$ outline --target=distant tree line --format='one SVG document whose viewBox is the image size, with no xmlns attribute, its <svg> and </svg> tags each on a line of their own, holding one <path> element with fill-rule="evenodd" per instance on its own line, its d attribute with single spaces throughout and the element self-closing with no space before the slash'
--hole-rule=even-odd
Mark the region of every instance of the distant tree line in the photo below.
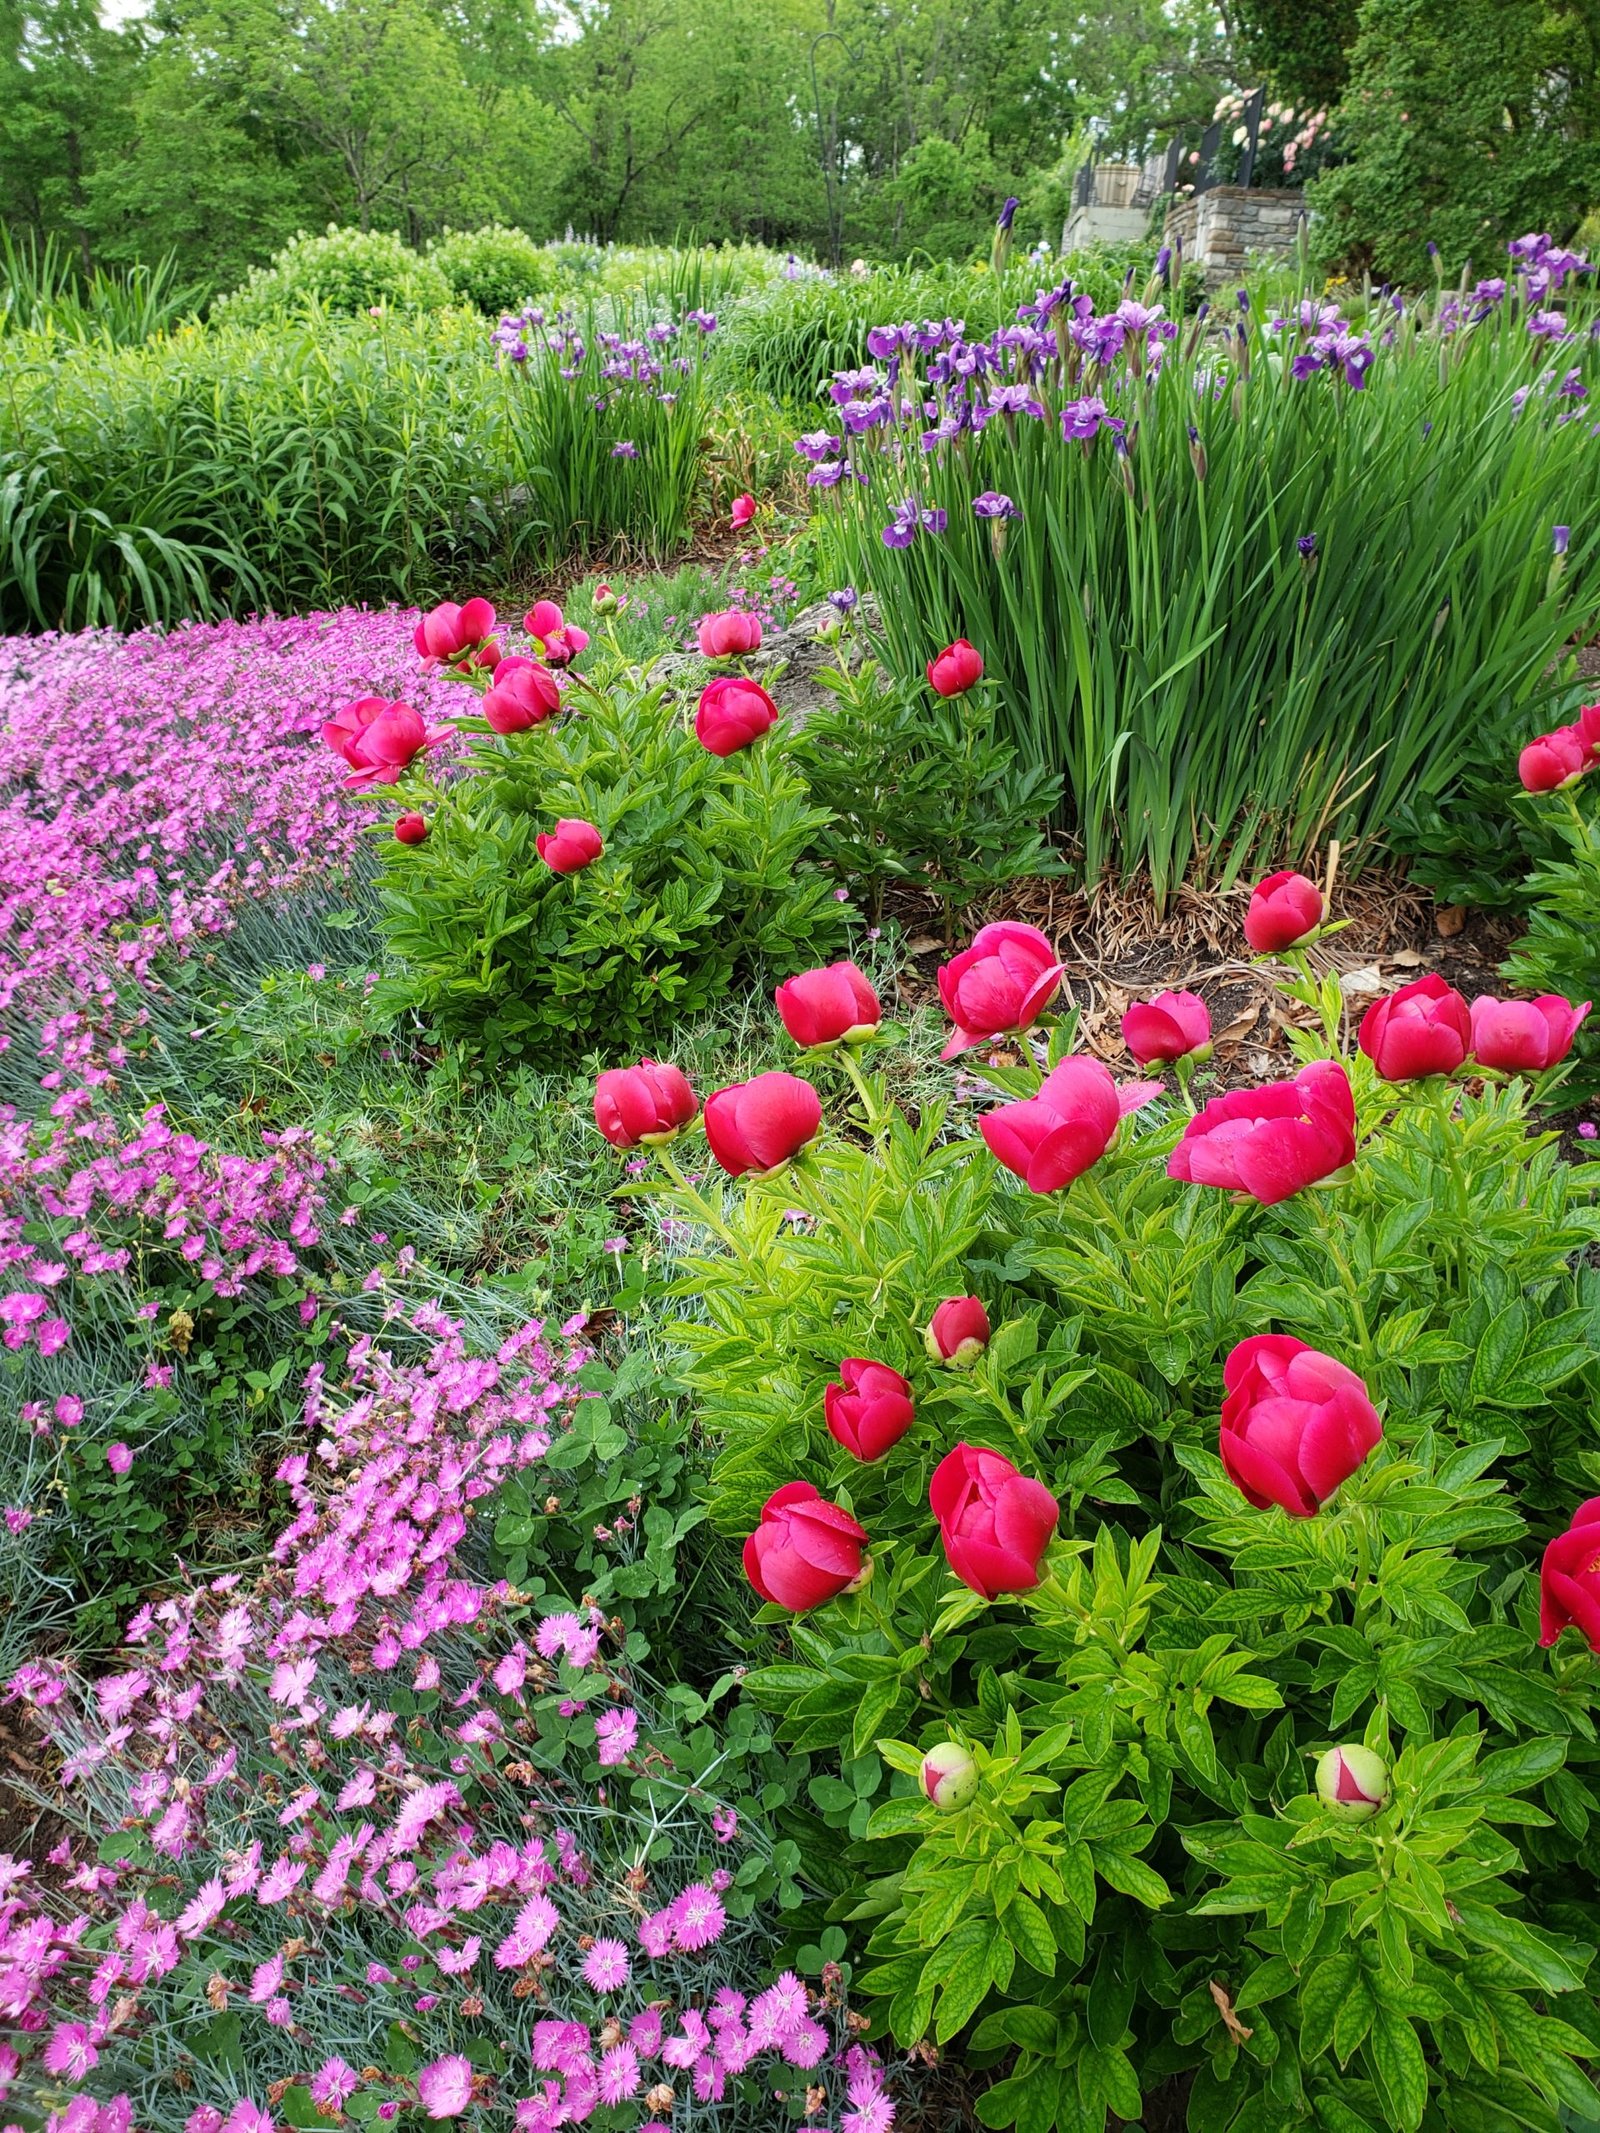
<svg viewBox="0 0 1600 2133">
<path fill-rule="evenodd" d="M 225 289 L 298 230 L 336 223 L 394 230 L 418 245 L 443 230 L 501 220 L 541 237 L 756 239 L 819 256 L 958 256 L 980 246 L 1002 200 L 1019 194 L 1022 240 L 1058 235 L 1073 168 L 1091 143 L 1105 156 L 1138 155 L 1181 129 L 1197 137 L 1226 91 L 1262 82 L 1303 109 L 1330 105 L 1342 161 L 1317 183 L 1341 252 L 1381 271 L 1409 271 L 1429 235 L 1460 252 L 1489 224 L 1557 222 L 1568 234 L 1600 197 L 1600 0 L 1112 0 L 1093 8 L 1062 0 L 513 0 L 156 0 L 121 21 L 104 22 L 96 0 L 0 0 L 0 215 L 16 229 L 69 242 L 87 266 L 175 256 L 186 276 Z"/>
</svg>

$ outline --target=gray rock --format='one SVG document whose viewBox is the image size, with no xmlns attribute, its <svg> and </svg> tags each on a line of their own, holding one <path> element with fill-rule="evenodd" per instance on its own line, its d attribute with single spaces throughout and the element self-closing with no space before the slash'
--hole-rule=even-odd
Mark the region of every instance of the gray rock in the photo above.
<svg viewBox="0 0 1600 2133">
<path fill-rule="evenodd" d="M 837 666 L 846 658 L 852 667 L 863 657 L 863 633 L 875 629 L 878 611 L 870 595 L 863 596 L 844 637 L 828 641 L 818 634 L 823 623 L 838 619 L 825 599 L 798 612 L 784 629 L 768 633 L 758 651 L 739 660 L 738 666 L 768 687 L 782 711 L 795 727 L 803 726 L 810 713 L 828 701 L 828 693 L 818 678 L 823 670 Z M 712 670 L 698 652 L 673 652 L 662 657 L 654 666 L 655 677 L 681 690 L 699 689 Z"/>
</svg>

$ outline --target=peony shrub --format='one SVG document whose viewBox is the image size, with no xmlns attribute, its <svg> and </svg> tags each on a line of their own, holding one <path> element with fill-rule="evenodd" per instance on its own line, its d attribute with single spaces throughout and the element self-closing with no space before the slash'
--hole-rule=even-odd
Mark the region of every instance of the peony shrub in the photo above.
<svg viewBox="0 0 1600 2133">
<path fill-rule="evenodd" d="M 1508 982 L 1541 995 L 1532 1005 L 1543 1017 L 1546 999 L 1565 1005 L 1565 997 L 1600 991 L 1600 950 L 1596 944 L 1595 911 L 1600 905 L 1600 815 L 1594 796 L 1600 781 L 1593 774 L 1600 766 L 1600 704 L 1588 704 L 1573 722 L 1523 749 L 1517 769 L 1529 797 L 1516 799 L 1517 812 L 1547 840 L 1547 855 L 1527 876 L 1528 926 L 1504 967 Z M 1574 1084 L 1586 1093 L 1600 1085 L 1594 1030 L 1584 1029 L 1579 1046 L 1581 1061 Z M 1560 750 L 1551 766 L 1542 761 L 1530 770 L 1530 751 Z M 1498 1018 L 1506 1041 L 1514 1041 L 1502 1018 Z M 1531 1038 L 1526 1031 L 1515 1040 L 1526 1046 Z M 1475 1026 L 1481 1012 L 1474 1002 Z"/>
<path fill-rule="evenodd" d="M 1597 1809 L 1593 1418 L 1599 1390 L 1594 1185 L 1531 1126 L 1531 1106 L 1559 1080 L 1585 1003 L 1545 1004 L 1521 1062 L 1505 1064 L 1514 1006 L 1477 1012 L 1436 978 L 1377 1005 L 1353 1045 L 1337 991 L 1294 949 L 1283 974 L 1300 1071 L 1270 1086 L 1187 1099 L 1073 1052 L 1076 1016 L 1050 941 L 979 941 L 949 964 L 940 990 L 964 1055 L 958 1093 L 909 1117 L 890 1103 L 872 1048 L 807 1056 L 823 1124 L 729 1187 L 693 1186 L 683 1146 L 668 1155 L 690 1381 L 716 1447 L 710 1511 L 762 1603 L 747 1688 L 810 1778 L 810 1859 L 827 1879 L 877 2038 L 993 2071 L 978 2120 L 1043 2133 L 1139 2120 L 1179 2083 L 1193 2132 L 1551 2126 L 1594 2116 L 1596 1906 L 1585 1858 Z M 970 1313 L 975 1345 L 958 1370 L 953 1306 Z"/>
<path fill-rule="evenodd" d="M 451 666 L 470 775 L 428 786 L 420 745 L 400 789 L 402 799 L 425 800 L 426 841 L 389 841 L 380 860 L 384 930 L 396 961 L 379 1000 L 423 1015 L 437 1032 L 470 1037 L 492 1058 L 561 1063 L 600 1044 L 616 1059 L 661 1043 L 674 1020 L 705 1011 L 741 976 L 798 972 L 842 945 L 848 909 L 811 853 L 828 814 L 812 803 L 776 703 L 758 684 L 727 673 L 707 682 L 692 710 L 648 674 L 593 662 L 598 679 L 573 664 L 589 641 L 546 602 L 533 658 L 516 653 L 484 663 L 473 645 Z M 482 689 L 480 722 L 466 689 Z"/>
</svg>

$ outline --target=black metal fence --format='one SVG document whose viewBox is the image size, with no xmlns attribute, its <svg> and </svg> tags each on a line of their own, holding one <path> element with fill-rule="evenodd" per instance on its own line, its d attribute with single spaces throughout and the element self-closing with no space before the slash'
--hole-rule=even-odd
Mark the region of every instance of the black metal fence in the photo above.
<svg viewBox="0 0 1600 2133">
<path fill-rule="evenodd" d="M 1145 209 L 1175 192 L 1185 170 L 1183 137 L 1175 134 L 1165 148 L 1145 160 L 1132 199 L 1116 203 Z M 1253 182 L 1266 92 L 1258 87 L 1246 101 L 1232 128 L 1244 133 L 1237 172 L 1230 182 L 1247 188 Z M 1197 159 L 1192 165 L 1192 190 L 1199 194 L 1224 181 L 1219 168 L 1223 145 L 1224 121 L 1219 117 L 1208 126 L 1200 141 Z M 1095 162 L 1091 159 L 1079 167 L 1072 186 L 1072 204 L 1075 211 L 1097 204 Z"/>
</svg>

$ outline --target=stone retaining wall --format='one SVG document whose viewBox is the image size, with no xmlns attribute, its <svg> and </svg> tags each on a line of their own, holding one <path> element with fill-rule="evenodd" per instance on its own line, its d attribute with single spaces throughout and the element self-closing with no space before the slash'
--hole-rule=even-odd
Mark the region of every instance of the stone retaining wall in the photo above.
<svg viewBox="0 0 1600 2133">
<path fill-rule="evenodd" d="M 1305 207 L 1304 194 L 1298 190 L 1218 186 L 1173 203 L 1166 220 L 1165 239 L 1170 243 L 1181 240 L 1184 259 L 1201 265 L 1209 288 L 1236 279 L 1252 257 L 1285 257 L 1293 253 Z"/>
</svg>

